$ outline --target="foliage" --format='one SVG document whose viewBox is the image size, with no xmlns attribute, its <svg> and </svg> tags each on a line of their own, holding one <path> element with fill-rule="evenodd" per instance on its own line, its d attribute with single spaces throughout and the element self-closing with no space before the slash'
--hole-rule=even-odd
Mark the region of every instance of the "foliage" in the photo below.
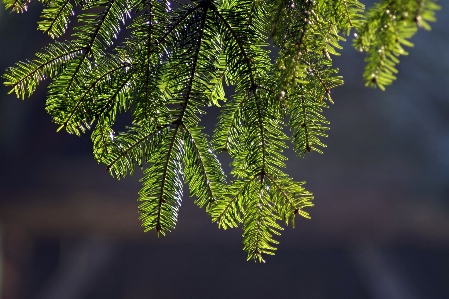
<svg viewBox="0 0 449 299">
<path fill-rule="evenodd" d="M 428 21 L 434 21 L 434 12 L 439 7 L 431 0 L 383 0 L 365 13 L 363 5 L 356 0 L 214 0 L 196 0 L 185 3 L 160 0 L 43 0 L 42 18 L 37 27 L 54 39 L 60 38 L 68 29 L 70 21 L 76 20 L 71 37 L 64 41 L 56 41 L 37 53 L 35 60 L 20 62 L 5 71 L 5 83 L 19 97 L 30 96 L 44 79 L 50 78 L 46 108 L 59 128 L 77 136 L 91 130 L 94 158 L 105 165 L 112 176 L 119 178 L 133 173 L 136 166 L 143 168 L 142 189 L 139 193 L 139 214 L 145 231 L 154 230 L 163 235 L 175 228 L 182 197 L 183 181 L 187 183 L 197 205 L 204 208 L 218 225 L 225 229 L 243 225 L 243 243 L 249 259 L 263 261 L 263 254 L 274 254 L 282 223 L 293 226 L 297 215 L 310 218 L 305 209 L 312 206 L 312 194 L 305 190 L 302 183 L 293 181 L 284 171 L 286 158 L 283 153 L 289 139 L 300 156 L 312 151 L 321 153 L 329 124 L 322 112 L 332 102 L 330 90 L 344 83 L 332 64 L 332 55 L 339 55 L 340 44 L 354 27 L 356 31 L 355 48 L 368 53 L 364 77 L 368 85 L 377 85 L 382 89 L 393 81 L 398 56 L 406 53 L 402 46 L 412 46 L 409 40 L 419 26 L 429 29 Z M 221 113 L 212 138 L 205 134 L 199 122 L 209 106 L 221 107 Z M 125 132 L 115 132 L 113 128 L 118 113 L 132 113 L 132 122 Z M 226 151 L 233 159 L 230 180 L 225 175 L 217 156 L 220 151 Z M 3 0 L 6 7 L 18 13 L 27 10 L 28 2 L 24 0 Z M 236 89 L 232 96 L 225 95 L 224 84 Z M 286 127 L 290 128 L 291 137 L 284 132 Z"/>
<path fill-rule="evenodd" d="M 435 21 L 435 11 L 440 8 L 435 2 L 431 1 L 389 0 L 383 0 L 367 11 L 366 21 L 358 29 L 359 33 L 353 44 L 358 50 L 367 52 L 367 65 L 363 76 L 368 86 L 377 86 L 382 90 L 396 79 L 397 70 L 395 66 L 399 61 L 398 56 L 409 54 L 404 50 L 403 46 L 413 47 L 413 45 L 409 40 L 416 32 L 419 26 L 430 31 L 429 21 Z"/>
</svg>

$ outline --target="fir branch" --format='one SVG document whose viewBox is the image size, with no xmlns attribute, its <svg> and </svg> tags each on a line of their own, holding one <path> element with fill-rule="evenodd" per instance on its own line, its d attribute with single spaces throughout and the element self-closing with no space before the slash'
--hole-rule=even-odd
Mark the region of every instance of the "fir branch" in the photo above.
<svg viewBox="0 0 449 299">
<path fill-rule="evenodd" d="M 260 100 L 258 99 L 257 92 L 258 85 L 256 83 L 253 72 L 250 59 L 244 47 L 243 42 L 239 38 L 236 32 L 232 28 L 232 27 L 229 23 L 218 10 L 214 7 L 213 9 L 217 16 L 222 22 L 233 37 L 240 50 L 240 53 L 244 58 L 245 63 L 248 69 L 249 76 L 251 85 L 249 88 L 249 92 L 251 92 L 257 108 L 258 119 L 258 123 L 260 131 L 262 143 L 261 145 L 262 149 L 262 166 L 261 173 L 262 173 L 261 177 L 263 178 L 263 174 L 265 171 L 265 146 L 264 125 L 262 120 L 262 116 L 261 109 L 259 104 Z"/>
<path fill-rule="evenodd" d="M 70 16 L 74 15 L 73 8 L 70 0 L 53 0 L 48 3 L 46 8 L 44 8 L 41 17 L 43 20 L 38 22 L 38 29 L 49 35 L 50 37 L 55 38 L 62 36 L 65 32 L 68 26 Z"/>
<path fill-rule="evenodd" d="M 36 59 L 32 61 L 22 62 L 17 63 L 15 67 L 8 68 L 3 76 L 6 80 L 4 84 L 12 87 L 9 93 L 15 92 L 17 96 L 24 99 L 26 95 L 29 96 L 36 90 L 37 86 L 40 82 L 48 77 L 53 78 L 59 74 L 67 62 L 83 54 L 83 48 L 77 41 L 67 41 L 65 42 L 57 42 L 45 48 L 43 52 L 36 54 Z"/>
<path fill-rule="evenodd" d="M 105 158 L 100 161 L 107 165 L 106 168 L 112 175 L 117 177 L 124 176 L 128 173 L 132 173 L 134 169 L 134 164 L 143 165 L 149 159 L 155 148 L 159 145 L 160 141 L 159 138 L 163 138 L 168 130 L 175 128 L 176 124 L 175 123 L 171 123 L 151 128 L 146 125 L 141 127 L 129 128 L 128 133 L 123 133 L 114 137 L 114 142 L 112 142 L 109 150 L 110 154 Z M 148 150 L 137 151 L 139 146 L 143 146 L 147 143 Z M 142 155 L 147 153 L 147 155 Z"/>
<path fill-rule="evenodd" d="M 159 194 L 157 212 L 156 223 L 155 228 L 158 234 L 162 229 L 163 229 L 161 221 L 161 213 L 162 203 L 167 201 L 163 198 L 165 194 L 165 190 L 167 183 L 167 174 L 170 170 L 169 169 L 169 163 L 171 159 L 171 157 L 173 153 L 174 146 L 179 128 L 179 125 L 177 125 L 174 130 L 174 132 L 168 148 L 164 165 L 162 175 L 160 186 L 160 190 Z"/>
<path fill-rule="evenodd" d="M 197 195 L 197 204 L 201 207 L 209 207 L 213 205 L 216 200 L 220 200 L 222 197 L 222 190 L 226 184 L 226 180 L 220 164 L 210 147 L 204 134 L 201 134 L 200 130 L 196 128 L 190 128 L 184 123 L 182 123 L 183 130 L 186 132 L 186 137 L 184 143 L 186 153 L 185 156 L 185 171 L 186 181 L 189 185 L 190 189 L 190 195 Z M 199 166 L 200 170 L 196 172 L 196 167 Z"/>
<path fill-rule="evenodd" d="M 3 0 L 6 10 L 7 9 L 11 8 L 11 10 L 17 13 L 22 13 L 28 10 L 28 4 L 29 2 L 30 4 L 31 0 Z"/>
<path fill-rule="evenodd" d="M 92 1 L 53 0 L 45 3 L 37 28 L 55 38 L 61 37 L 70 26 L 70 19 L 77 10 L 79 24 L 68 41 L 55 41 L 37 54 L 34 60 L 18 63 L 4 73 L 5 84 L 19 97 L 30 96 L 44 79 L 51 78 L 46 105 L 46 109 L 60 129 L 79 135 L 94 126 L 91 136 L 94 158 L 105 165 L 110 175 L 120 178 L 133 173 L 137 165 L 143 170 L 142 187 L 139 193 L 139 218 L 145 231 L 155 230 L 159 234 L 164 235 L 175 228 L 182 198 L 183 182 L 187 184 L 197 206 L 204 207 L 220 228 L 243 226 L 243 248 L 251 260 L 264 262 L 264 255 L 274 254 L 278 243 L 275 239 L 282 230 L 279 222 L 294 226 L 296 215 L 311 218 L 305 209 L 312 206 L 313 195 L 285 173 L 286 159 L 283 153 L 288 139 L 292 141 L 294 150 L 301 156 L 310 151 L 322 152 L 329 125 L 322 111 L 332 102 L 331 90 L 344 82 L 332 65 L 332 55 L 340 55 L 341 45 L 353 27 L 359 32 L 354 44 L 359 50 L 367 52 L 367 65 L 364 77 L 368 85 L 383 88 L 394 80 L 399 56 L 406 54 L 403 47 L 412 45 L 409 40 L 419 27 L 427 29 L 439 7 L 434 0 L 381 0 L 365 14 L 363 4 L 355 0 L 292 1 L 282 0 L 195 0 L 187 4 L 177 2 L 174 10 L 166 0 L 99 0 Z M 211 141 L 200 125 L 207 106 L 220 106 L 226 99 L 223 84 L 234 86 L 235 92 L 223 106 Z M 231 180 L 228 184 L 215 150 L 228 152 L 232 160 Z M 132 111 L 132 119 L 124 132 L 114 133 L 118 113 Z M 3 0 L 6 7 L 18 12 L 26 11 L 28 2 L 21 0 Z M 279 50 L 269 54 L 270 44 Z M 284 133 L 285 126 L 291 130 L 291 137 Z M 122 42 L 116 38 L 127 35 Z"/>
<path fill-rule="evenodd" d="M 248 196 L 248 188 L 251 183 L 258 178 L 258 174 L 249 179 L 245 180 L 238 180 L 233 182 L 226 190 L 228 194 L 222 199 L 216 202 L 216 203 L 209 212 L 212 218 L 212 221 L 218 223 L 218 226 L 226 230 L 228 227 L 233 228 L 237 227 L 242 221 L 240 214 L 244 212 L 243 207 L 243 198 Z"/>
<path fill-rule="evenodd" d="M 255 183 L 251 191 L 255 193 L 252 197 L 256 196 L 259 200 L 247 202 L 247 210 L 251 210 L 251 213 L 246 213 L 243 222 L 244 249 L 248 254 L 247 260 L 253 259 L 254 261 L 265 262 L 262 256 L 262 254 L 274 255 L 275 247 L 271 244 L 278 244 L 278 242 L 273 239 L 272 235 L 280 235 L 279 231 L 284 229 L 275 222 L 279 219 L 269 200 L 263 184 Z"/>
<path fill-rule="evenodd" d="M 141 180 L 143 183 L 143 187 L 139 193 L 140 195 L 139 199 L 142 203 L 139 206 L 140 219 L 142 220 L 142 226 L 148 231 L 155 229 L 157 233 L 163 235 L 176 227 L 177 215 L 181 203 L 182 187 L 180 179 L 181 174 L 181 162 L 183 153 L 181 144 L 178 136 L 180 126 L 176 126 L 175 128 L 167 132 L 153 156 L 154 159 L 150 167 L 145 170 L 145 177 Z"/>
<path fill-rule="evenodd" d="M 391 0 L 383 0 L 376 4 L 368 10 L 366 19 L 360 27 L 358 31 L 358 37 L 354 40 L 354 46 L 360 51 L 366 51 L 367 55 L 366 59 L 367 65 L 363 76 L 367 86 L 375 87 L 376 86 L 383 90 L 395 80 L 397 71 L 395 66 L 399 61 L 399 56 L 408 54 L 402 46 L 414 46 L 409 40 L 416 32 L 420 25 L 427 30 L 430 30 L 430 26 L 427 22 L 435 21 L 435 12 L 441 8 L 432 0 L 395 1 Z"/>
<path fill-rule="evenodd" d="M 184 97 L 184 101 L 181 105 L 182 109 L 178 118 L 179 123 L 183 122 L 184 115 L 187 109 L 191 96 L 197 65 L 203 39 L 204 28 L 206 21 L 208 6 L 205 6 L 202 13 L 200 26 L 198 27 L 199 34 L 195 51 L 193 57 L 192 66 L 187 85 L 186 86 L 187 89 Z"/>
<path fill-rule="evenodd" d="M 64 128 L 66 128 L 82 105 L 88 98 L 88 97 L 96 87 L 113 74 L 120 70 L 124 68 L 129 68 L 133 65 L 126 63 L 120 63 L 115 67 L 106 71 L 98 77 L 91 83 L 88 86 L 76 102 L 76 103 L 70 111 L 68 111 L 68 116 L 63 120 L 61 126 L 56 130 L 59 131 Z M 75 128 L 71 129 L 67 129 L 68 132 L 73 132 L 79 136 L 79 131 L 77 128 L 83 126 L 80 124 L 87 123 L 96 119 L 94 118 L 101 116 L 107 110 L 109 105 L 103 104 L 101 111 L 97 113 L 96 117 L 88 114 L 88 118 L 85 118 L 81 120 L 75 120 Z M 134 71 L 128 70 L 126 79 L 121 83 L 118 88 L 115 88 L 115 92 L 109 97 L 109 102 L 116 97 L 129 81 Z M 48 102 L 48 106 L 59 105 L 56 103 L 52 103 L 51 100 Z M 64 108 L 58 107 L 57 108 L 51 107 L 56 110 L 60 111 Z M 62 100 L 58 96 L 55 100 L 56 102 Z M 59 119 L 55 119 L 56 124 L 60 122 Z M 83 115 L 86 116 L 85 113 L 88 112 L 84 109 L 85 111 Z"/>
<path fill-rule="evenodd" d="M 150 61 L 151 53 L 152 52 L 151 48 L 153 40 L 152 39 L 152 33 L 153 25 L 152 27 L 153 19 L 152 13 L 153 8 L 152 1 L 150 0 L 149 3 L 146 14 L 148 15 L 148 17 L 147 21 L 149 24 L 149 26 L 147 26 L 147 36 L 146 49 L 147 53 L 146 54 L 145 77 L 145 94 L 144 115 L 146 119 L 148 116 L 148 107 L 150 82 L 150 69 L 152 65 Z"/>
</svg>

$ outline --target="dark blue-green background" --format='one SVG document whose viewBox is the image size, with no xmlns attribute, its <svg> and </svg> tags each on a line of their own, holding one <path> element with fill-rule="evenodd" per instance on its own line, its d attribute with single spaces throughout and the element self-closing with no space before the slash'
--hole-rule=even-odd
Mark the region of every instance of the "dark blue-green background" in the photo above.
<svg viewBox="0 0 449 299">
<path fill-rule="evenodd" d="M 415 47 L 409 50 L 410 55 L 401 59 L 398 79 L 386 92 L 365 88 L 362 78 L 364 56 L 345 43 L 345 49 L 335 61 L 345 79 L 345 85 L 333 91 L 334 104 L 324 113 L 332 124 L 324 155 L 313 153 L 302 159 L 289 152 L 288 171 L 296 180 L 307 181 L 306 187 L 315 194 L 315 207 L 309 210 L 313 220 L 297 219 L 296 229 L 286 228 L 281 237 L 278 253 L 263 265 L 246 262 L 241 241 L 241 230 L 219 231 L 203 210 L 196 208 L 186 193 L 176 231 L 159 240 L 154 232 L 143 234 L 138 218 L 136 197 L 140 186 L 139 173 L 120 181 L 111 178 L 105 170 L 93 160 L 89 136 L 78 137 L 56 132 L 56 126 L 45 112 L 45 86 L 40 87 L 32 97 L 23 101 L 7 94 L 8 88 L 0 85 L 0 268 L 0 299 L 34 298 L 39 299 L 217 298 L 396 299 L 449 299 L 449 29 L 449 1 L 444 0 L 431 33 L 420 30 L 413 40 Z M 0 71 L 20 60 L 29 59 L 51 40 L 36 30 L 40 4 L 32 3 L 28 13 L 19 15 L 0 10 Z M 204 124 L 210 128 L 216 122 L 216 111 L 212 111 L 204 118 Z"/>
</svg>

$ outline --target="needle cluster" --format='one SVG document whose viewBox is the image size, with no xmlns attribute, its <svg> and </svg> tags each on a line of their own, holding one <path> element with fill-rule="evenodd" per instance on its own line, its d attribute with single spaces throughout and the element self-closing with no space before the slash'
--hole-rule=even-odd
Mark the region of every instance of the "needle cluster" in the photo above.
<svg viewBox="0 0 449 299">
<path fill-rule="evenodd" d="M 353 28 L 359 34 L 354 43 L 357 48 L 368 53 L 365 77 L 367 84 L 383 88 L 393 80 L 398 56 L 405 54 L 403 47 L 419 26 L 427 28 L 438 6 L 431 0 L 383 0 L 365 13 L 364 6 L 356 0 L 209 0 L 180 1 L 153 0 L 45 0 L 38 28 L 56 40 L 36 55 L 35 59 L 17 63 L 4 73 L 5 84 L 20 98 L 30 96 L 44 79 L 50 79 L 46 109 L 60 129 L 78 135 L 90 132 L 95 160 L 104 164 L 111 175 L 120 178 L 133 173 L 136 167 L 143 169 L 142 188 L 139 194 L 139 214 L 145 231 L 155 230 L 163 236 L 175 228 L 185 182 L 198 206 L 204 208 L 221 229 L 243 226 L 243 243 L 249 259 L 263 262 L 265 254 L 274 254 L 282 223 L 293 226 L 297 216 L 309 218 L 307 208 L 311 207 L 313 196 L 287 174 L 283 152 L 289 140 L 298 155 L 302 156 L 313 151 L 321 153 L 329 124 L 322 112 L 332 101 L 331 90 L 344 83 L 337 69 L 332 66 L 332 56 L 339 55 L 340 44 Z M 208 136 L 200 125 L 206 107 L 219 106 L 221 111 L 213 136 Z M 132 113 L 132 121 L 124 132 L 115 132 L 114 127 L 118 113 Z M 232 172 L 227 176 L 223 171 L 216 153 L 226 151 L 232 158 Z M 16 12 L 27 11 L 27 0 L 3 0 L 6 7 Z M 76 21 L 71 36 L 65 40 L 60 40 L 69 27 L 71 21 Z M 224 89 L 226 85 L 236 89 L 232 95 L 226 95 Z M 287 126 L 292 134 L 285 134 Z"/>
</svg>

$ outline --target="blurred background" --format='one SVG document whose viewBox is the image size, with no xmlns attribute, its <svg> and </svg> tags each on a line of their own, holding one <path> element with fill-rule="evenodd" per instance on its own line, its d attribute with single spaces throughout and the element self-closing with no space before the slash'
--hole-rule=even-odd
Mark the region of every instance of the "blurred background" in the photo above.
<svg viewBox="0 0 449 299">
<path fill-rule="evenodd" d="M 296 229 L 286 228 L 280 238 L 279 251 L 264 264 L 248 263 L 242 248 L 241 229 L 219 230 L 202 209 L 198 209 L 186 191 L 176 231 L 159 239 L 155 232 L 143 233 L 138 217 L 136 197 L 140 186 L 138 173 L 120 181 L 114 179 L 93 160 L 89 135 L 79 137 L 55 132 L 57 127 L 45 112 L 45 86 L 40 86 L 32 98 L 22 101 L 7 93 L 9 89 L 0 85 L 0 299 L 69 299 L 194 298 L 423 299 L 449 298 L 449 20 L 449 0 L 443 0 L 431 33 L 420 30 L 412 41 L 416 44 L 399 63 L 399 78 L 386 92 L 365 88 L 362 79 L 364 56 L 350 47 L 350 41 L 344 44 L 345 50 L 335 61 L 345 79 L 345 85 L 333 91 L 334 104 L 325 113 L 332 124 L 324 155 L 313 153 L 302 159 L 289 152 L 288 171 L 296 180 L 307 181 L 306 188 L 314 193 L 316 206 L 309 210 L 313 220 L 297 219 Z M 40 4 L 33 2 L 26 14 L 13 14 L 0 9 L 0 72 L 20 60 L 28 59 L 49 42 L 49 38 L 36 30 Z M 216 123 L 216 112 L 206 115 L 206 125 Z"/>
</svg>

